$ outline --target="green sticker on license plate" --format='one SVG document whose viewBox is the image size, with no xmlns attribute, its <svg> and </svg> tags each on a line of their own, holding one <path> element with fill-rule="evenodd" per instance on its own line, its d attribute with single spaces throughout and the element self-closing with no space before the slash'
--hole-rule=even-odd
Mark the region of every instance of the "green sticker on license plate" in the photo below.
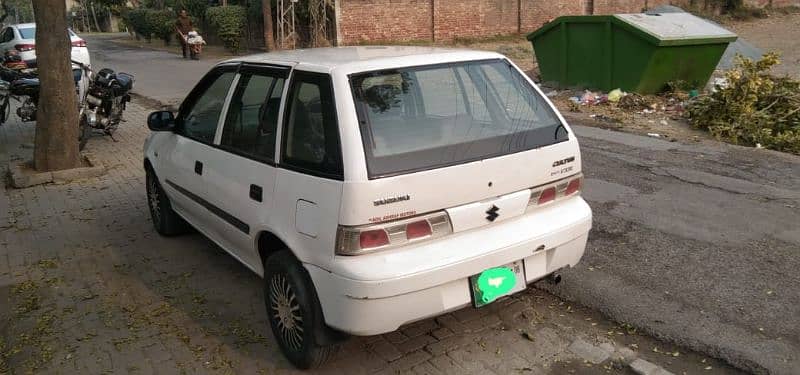
<svg viewBox="0 0 800 375">
<path fill-rule="evenodd" d="M 491 303 L 498 298 L 507 294 L 514 288 L 517 282 L 515 273 L 510 267 L 499 267 L 486 270 L 478 276 L 477 281 L 474 285 L 475 299 L 476 305 L 483 305 Z"/>
</svg>

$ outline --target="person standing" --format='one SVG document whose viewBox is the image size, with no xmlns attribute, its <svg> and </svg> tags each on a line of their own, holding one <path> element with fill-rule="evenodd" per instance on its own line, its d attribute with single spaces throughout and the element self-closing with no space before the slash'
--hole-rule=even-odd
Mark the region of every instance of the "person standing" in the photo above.
<svg viewBox="0 0 800 375">
<path fill-rule="evenodd" d="M 189 47 L 187 43 L 186 38 L 187 34 L 194 29 L 193 23 L 186 10 L 187 9 L 182 9 L 179 13 L 175 24 L 176 30 L 178 34 L 178 38 L 181 44 L 182 52 L 184 58 L 189 58 Z"/>
</svg>

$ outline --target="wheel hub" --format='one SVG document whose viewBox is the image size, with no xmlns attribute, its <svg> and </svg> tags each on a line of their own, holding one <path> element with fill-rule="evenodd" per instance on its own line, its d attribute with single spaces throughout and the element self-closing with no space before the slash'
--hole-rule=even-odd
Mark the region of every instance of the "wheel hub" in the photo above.
<svg viewBox="0 0 800 375">
<path fill-rule="evenodd" d="M 299 302 L 293 289 L 289 283 L 283 275 L 277 274 L 272 277 L 270 284 L 270 305 L 272 312 L 273 318 L 278 328 L 280 339 L 293 350 L 300 350 L 303 343 L 303 318 L 300 309 Z"/>
<path fill-rule="evenodd" d="M 150 188 L 148 194 L 148 200 L 150 205 L 151 211 L 154 217 L 154 221 L 159 222 L 160 220 L 160 199 L 155 181 L 151 178 L 150 184 Z"/>
</svg>

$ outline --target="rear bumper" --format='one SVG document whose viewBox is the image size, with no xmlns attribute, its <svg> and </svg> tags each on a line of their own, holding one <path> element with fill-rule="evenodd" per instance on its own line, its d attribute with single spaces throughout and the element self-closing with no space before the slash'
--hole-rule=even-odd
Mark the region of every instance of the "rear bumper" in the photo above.
<svg viewBox="0 0 800 375">
<path fill-rule="evenodd" d="M 592 218 L 591 210 L 583 199 L 576 197 L 568 202 L 493 226 L 458 234 L 421 249 L 430 256 L 415 255 L 416 249 L 394 255 L 396 262 L 386 256 L 380 258 L 384 263 L 383 267 L 375 267 L 375 259 L 363 258 L 367 266 L 359 272 L 353 271 L 347 276 L 331 272 L 310 264 L 304 264 L 315 284 L 327 325 L 355 335 L 371 335 L 394 331 L 402 325 L 462 308 L 471 304 L 468 278 L 489 268 L 500 266 L 524 259 L 526 283 L 536 281 L 562 268 L 576 265 L 584 253 Z M 501 238 L 508 238 L 509 233 L 518 234 L 511 245 L 497 246 Z M 416 257 L 416 264 L 410 265 L 405 257 Z M 347 262 L 357 262 L 363 257 L 351 257 Z"/>
</svg>

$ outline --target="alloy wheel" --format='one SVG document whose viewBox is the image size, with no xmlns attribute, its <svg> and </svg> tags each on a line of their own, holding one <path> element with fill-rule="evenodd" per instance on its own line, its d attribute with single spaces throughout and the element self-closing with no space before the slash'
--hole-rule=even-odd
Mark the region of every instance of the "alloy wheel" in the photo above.
<svg viewBox="0 0 800 375">
<path fill-rule="evenodd" d="M 270 303 L 271 317 L 275 322 L 281 335 L 280 339 L 291 349 L 297 351 L 302 350 L 304 333 L 303 320 L 296 294 L 287 279 L 281 274 L 276 274 L 271 278 L 270 287 Z"/>
<path fill-rule="evenodd" d="M 148 200 L 153 218 L 154 223 L 157 225 L 161 222 L 160 199 L 158 185 L 156 180 L 154 177 L 150 177 L 148 183 Z"/>
</svg>

